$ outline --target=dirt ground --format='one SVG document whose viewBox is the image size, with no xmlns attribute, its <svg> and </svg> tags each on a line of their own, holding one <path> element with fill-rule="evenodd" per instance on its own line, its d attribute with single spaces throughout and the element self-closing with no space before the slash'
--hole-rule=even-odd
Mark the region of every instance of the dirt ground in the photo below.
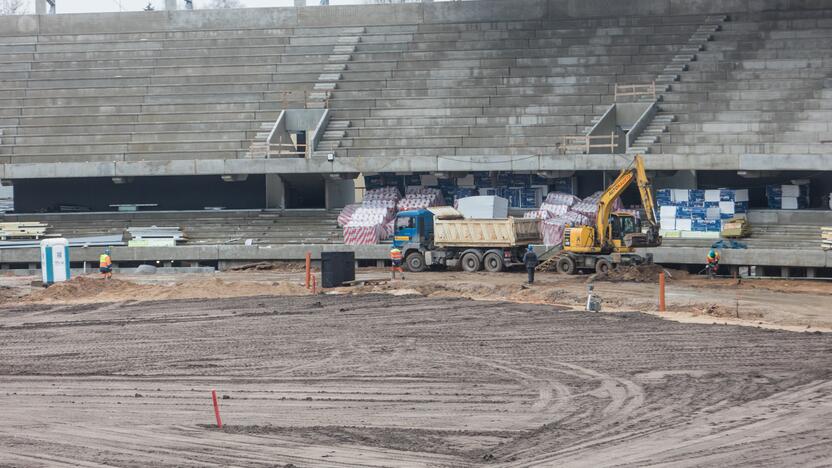
<svg viewBox="0 0 832 468">
<path fill-rule="evenodd" d="M 819 331 L 832 326 L 832 284 L 814 282 L 706 280 L 678 275 L 667 282 L 670 313 L 656 314 L 656 284 L 595 281 L 605 313 L 581 312 L 588 278 L 542 274 L 532 288 L 520 285 L 524 274 L 424 273 L 401 281 L 342 288 L 313 296 L 300 283 L 302 277 L 288 268 L 275 271 L 256 270 L 215 275 L 132 277 L 107 282 L 89 277 L 43 290 L 27 286 L 31 278 L 0 278 L 0 395 L 4 424 L 0 426 L 0 467 L 83 466 L 171 467 L 208 466 L 346 467 L 371 466 L 830 466 L 832 455 L 832 334 Z M 218 390 L 224 429 L 215 428 L 210 390 Z M 384 270 L 364 270 L 359 278 L 386 278 Z"/>
</svg>

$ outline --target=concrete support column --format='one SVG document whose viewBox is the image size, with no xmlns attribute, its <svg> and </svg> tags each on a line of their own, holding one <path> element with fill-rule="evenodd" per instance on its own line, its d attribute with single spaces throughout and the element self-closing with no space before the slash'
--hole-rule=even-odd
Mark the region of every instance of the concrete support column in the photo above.
<svg viewBox="0 0 832 468">
<path fill-rule="evenodd" d="M 385 261 L 383 260 L 376 260 L 376 267 L 379 268 L 384 268 L 385 266 Z"/>
<path fill-rule="evenodd" d="M 171 11 L 172 10 L 177 10 L 178 8 L 178 1 L 176 0 L 165 0 L 165 10 Z"/>
<path fill-rule="evenodd" d="M 36 263 L 29 263 L 28 265 L 28 269 L 34 271 L 34 270 L 38 270 L 38 264 Z"/>
<path fill-rule="evenodd" d="M 785 278 L 789 278 L 790 276 L 790 268 L 788 267 L 783 266 L 782 268 L 781 266 L 781 277 Z"/>
<path fill-rule="evenodd" d="M 35 10 L 36 14 L 41 15 L 43 15 L 47 13 L 47 5 L 46 0 L 35 0 Z"/>
<path fill-rule="evenodd" d="M 294 0 L 294 6 L 297 7 L 303 7 L 307 6 L 307 4 L 306 0 Z"/>
<path fill-rule="evenodd" d="M 285 209 L 285 185 L 279 174 L 266 174 L 266 208 Z"/>
<path fill-rule="evenodd" d="M 325 179 L 325 207 L 328 209 L 341 208 L 355 201 L 355 184 L 353 179 L 337 180 Z"/>
<path fill-rule="evenodd" d="M 806 267 L 806 277 L 809 278 L 815 278 L 816 276 L 816 268 L 812 267 L 808 267 L 807 269 Z"/>
</svg>

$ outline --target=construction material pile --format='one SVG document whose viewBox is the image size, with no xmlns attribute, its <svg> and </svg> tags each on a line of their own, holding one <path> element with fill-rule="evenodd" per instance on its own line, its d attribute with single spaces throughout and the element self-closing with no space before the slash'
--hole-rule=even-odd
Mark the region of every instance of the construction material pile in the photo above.
<svg viewBox="0 0 832 468">
<path fill-rule="evenodd" d="M 339 223 L 346 221 L 343 225 L 344 231 L 344 243 L 348 245 L 368 245 L 377 244 L 381 240 L 387 239 L 391 235 L 397 203 L 401 195 L 395 187 L 385 187 L 368 191 L 365 195 L 364 200 L 360 206 L 350 208 L 348 212 L 346 207 L 339 216 Z"/>
<path fill-rule="evenodd" d="M 399 211 L 422 209 L 435 206 L 443 205 L 444 201 L 441 190 L 437 188 L 425 187 L 408 187 L 405 194 L 404 198 L 398 201 L 397 206 Z"/>
<path fill-rule="evenodd" d="M 711 190 L 689 189 L 662 189 L 656 191 L 656 199 L 659 206 L 659 216 L 662 235 L 669 238 L 719 238 L 722 227 L 722 221 L 737 218 L 744 218 L 748 208 L 748 189 L 717 189 Z"/>
<path fill-rule="evenodd" d="M 541 220 L 540 228 L 545 246 L 556 246 L 561 245 L 566 227 L 570 226 L 594 224 L 598 209 L 597 204 L 603 192 L 597 192 L 582 200 L 571 194 L 560 192 L 553 192 L 548 194 L 538 210 L 526 214 L 523 216 Z M 619 212 L 622 208 L 620 200 L 616 199 L 613 209 Z"/>
<path fill-rule="evenodd" d="M 822 249 L 827 250 L 832 249 L 832 227 L 821 227 L 821 245 Z"/>
<path fill-rule="evenodd" d="M 151 226 L 149 227 L 128 227 L 127 230 L 131 238 L 128 242 L 128 246 L 133 247 L 166 247 L 173 246 L 188 239 L 179 227 L 163 227 Z"/>
<path fill-rule="evenodd" d="M 45 236 L 48 225 L 44 223 L 29 221 L 24 222 L 6 222 L 0 223 L 0 239 L 4 240 L 9 239 L 39 239 Z"/>
<path fill-rule="evenodd" d="M 766 185 L 766 192 L 768 207 L 774 209 L 781 209 L 788 210 L 808 208 L 810 200 L 809 187 L 809 180 L 794 180 L 792 185 Z"/>
</svg>

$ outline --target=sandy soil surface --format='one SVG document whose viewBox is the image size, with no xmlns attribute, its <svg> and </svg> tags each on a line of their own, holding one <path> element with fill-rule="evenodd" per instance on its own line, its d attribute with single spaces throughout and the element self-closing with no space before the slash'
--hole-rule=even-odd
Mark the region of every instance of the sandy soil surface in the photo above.
<svg viewBox="0 0 832 468">
<path fill-rule="evenodd" d="M 832 457 L 832 335 L 812 332 L 798 333 L 736 326 L 684 324 L 634 312 L 600 314 L 570 311 L 553 305 L 481 301 L 400 293 L 388 294 L 257 297 L 79 303 L 24 302 L 6 306 L 0 314 L 0 395 L 4 424 L 0 426 L 0 466 L 66 466 L 100 467 L 279 466 L 312 467 L 398 466 L 462 467 L 467 466 L 825 466 Z M 225 428 L 214 428 L 210 389 L 218 390 Z"/>
<path fill-rule="evenodd" d="M 650 282 L 592 281 L 604 304 L 604 314 L 581 312 L 590 278 L 540 274 L 534 286 L 525 286 L 523 272 L 498 274 L 449 272 L 408 274 L 406 280 L 389 282 L 385 270 L 359 270 L 359 279 L 382 280 L 312 295 L 294 266 L 208 275 L 119 277 L 106 282 L 91 275 L 45 289 L 30 286 L 31 278 L 0 277 L 0 400 L 5 422 L 0 428 L 0 467 L 103 466 L 151 467 L 210 466 L 432 466 L 829 466 L 832 452 L 832 334 L 820 332 L 832 329 L 832 284 L 821 282 L 708 280 L 672 271 L 667 287 L 668 313 L 656 313 L 657 285 Z M 210 390 L 218 390 L 225 428 L 214 427 Z"/>
<path fill-rule="evenodd" d="M 593 284 L 605 312 L 639 311 L 682 322 L 733 324 L 801 331 L 805 329 L 832 332 L 832 309 L 828 306 L 832 295 L 832 282 L 826 281 L 744 279 L 738 284 L 735 279 L 723 278 L 713 280 L 668 269 L 666 294 L 667 312 L 658 313 L 658 288 L 655 275 L 642 276 L 647 282 L 597 280 L 589 276 L 567 276 L 550 273 L 538 273 L 534 287 L 525 287 L 525 272 L 486 273 L 434 272 L 407 275 L 406 280 L 389 281 L 389 271 L 371 268 L 358 270 L 358 279 L 381 279 L 378 283 L 327 292 L 362 295 L 367 293 L 418 294 L 428 297 L 447 297 L 557 305 L 582 310 L 586 300 L 588 282 Z M 306 295 L 311 293 L 303 287 L 302 265 L 280 264 L 274 269 L 192 275 L 119 276 L 107 283 L 94 276 L 75 278 L 72 282 L 47 288 L 31 287 L 32 277 L 0 277 L 0 306 L 22 302 L 52 303 L 56 304 L 204 298 L 241 297 L 260 295 Z"/>
</svg>

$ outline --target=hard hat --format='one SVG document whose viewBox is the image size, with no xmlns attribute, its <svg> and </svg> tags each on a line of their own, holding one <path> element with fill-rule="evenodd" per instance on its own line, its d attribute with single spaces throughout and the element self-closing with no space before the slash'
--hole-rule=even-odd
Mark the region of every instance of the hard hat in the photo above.
<svg viewBox="0 0 832 468">
<path fill-rule="evenodd" d="M 527 250 L 531 252 L 532 250 L 533 252 L 533 247 L 532 245 L 528 245 Z"/>
</svg>

